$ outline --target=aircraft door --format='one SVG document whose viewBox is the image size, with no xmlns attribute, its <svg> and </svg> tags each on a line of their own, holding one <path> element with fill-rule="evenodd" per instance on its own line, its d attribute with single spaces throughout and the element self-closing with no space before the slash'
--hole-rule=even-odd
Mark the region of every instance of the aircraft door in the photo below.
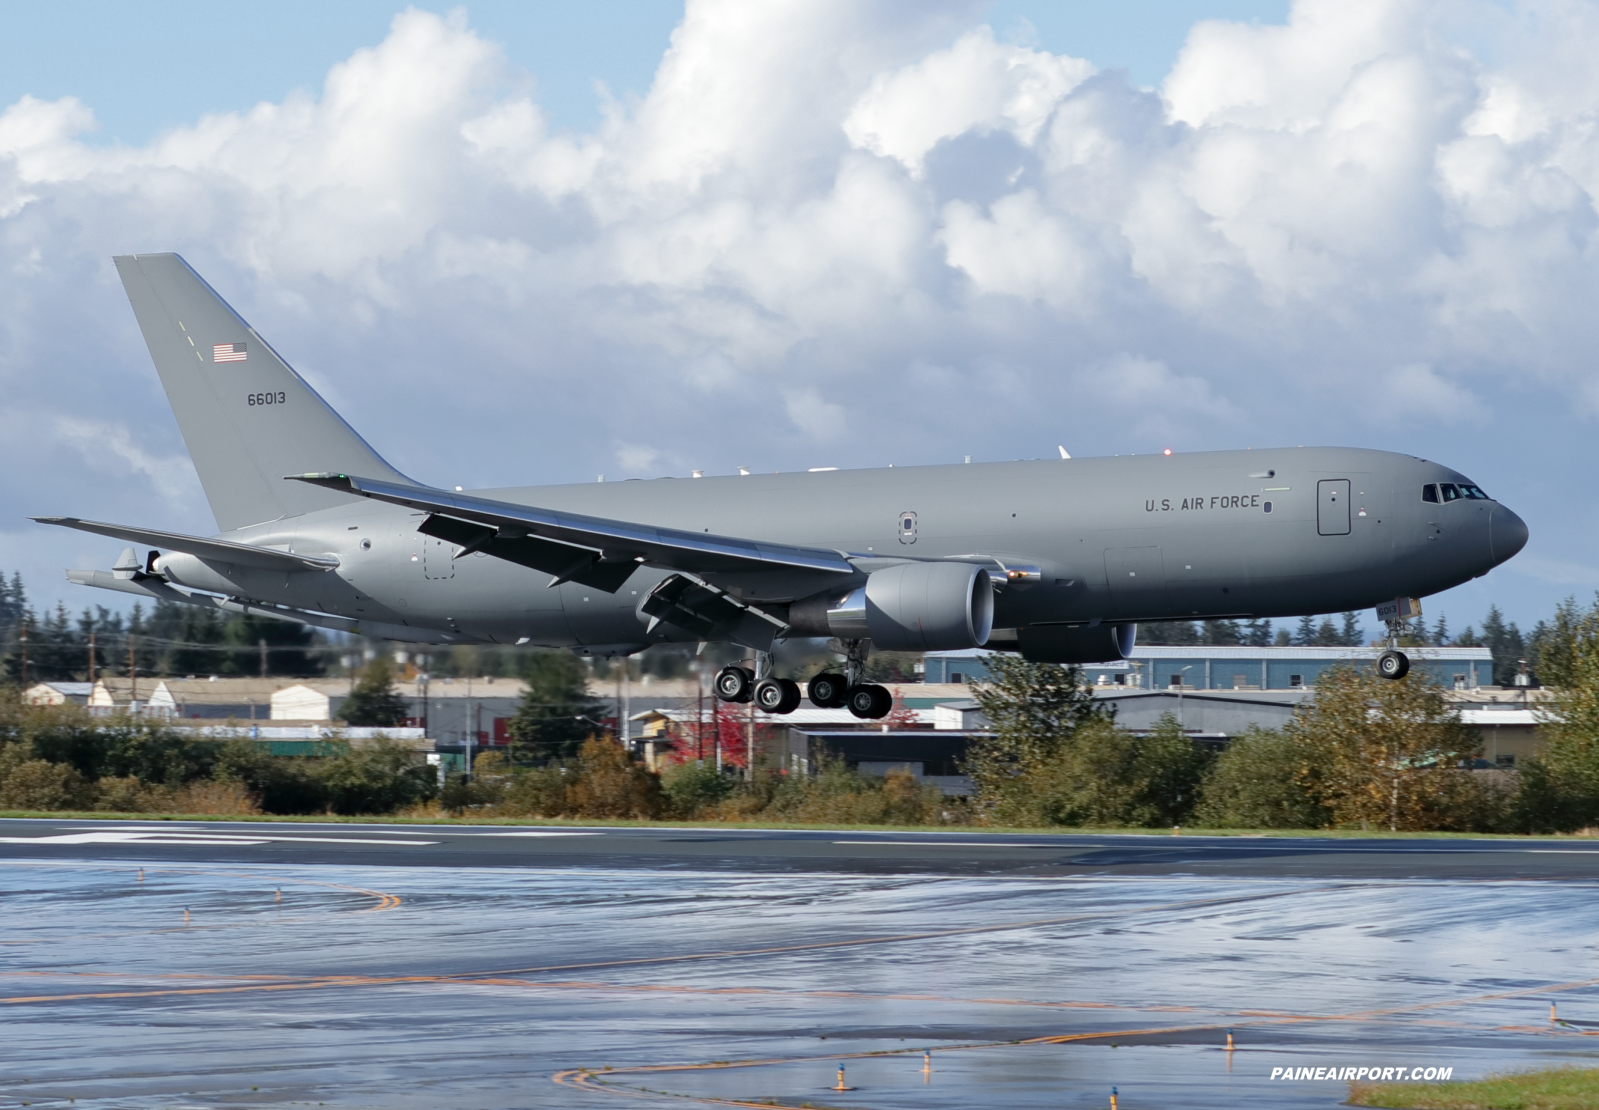
<svg viewBox="0 0 1599 1110">
<path fill-rule="evenodd" d="M 422 563 L 425 578 L 432 580 L 443 580 L 455 578 L 455 569 L 454 553 L 459 549 L 454 545 L 432 536 L 418 535 L 422 545 Z"/>
<path fill-rule="evenodd" d="M 1349 479 L 1320 480 L 1317 485 L 1318 492 L 1317 509 L 1318 535 L 1348 535 L 1351 530 L 1350 492 L 1351 484 Z"/>
</svg>

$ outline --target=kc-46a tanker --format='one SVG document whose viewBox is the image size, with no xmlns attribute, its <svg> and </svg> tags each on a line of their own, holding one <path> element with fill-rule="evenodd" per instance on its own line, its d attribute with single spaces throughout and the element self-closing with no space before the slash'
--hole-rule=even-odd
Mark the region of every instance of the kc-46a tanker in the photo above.
<svg viewBox="0 0 1599 1110">
<path fill-rule="evenodd" d="M 861 680 L 869 650 L 1000 649 L 1037 661 L 1094 662 L 1126 658 L 1140 621 L 1299 616 L 1377 606 L 1391 633 L 1378 672 L 1399 678 L 1409 665 L 1392 640 L 1413 599 L 1458 585 L 1511 558 L 1529 537 L 1524 521 L 1456 470 L 1417 457 L 1374 450 L 1318 447 L 711 477 L 460 491 L 424 486 L 393 469 L 177 254 L 118 256 L 116 264 L 221 532 L 206 538 L 67 517 L 35 518 L 132 543 L 110 569 L 68 571 L 76 583 L 410 642 L 540 644 L 602 655 L 631 654 L 656 643 L 731 642 L 751 650 L 755 664 L 718 673 L 717 695 L 783 714 L 800 704 L 800 687 L 768 673 L 773 642 L 792 637 L 833 637 L 845 651 L 844 671 L 811 679 L 809 699 L 872 719 L 889 712 L 888 691 Z"/>
</svg>

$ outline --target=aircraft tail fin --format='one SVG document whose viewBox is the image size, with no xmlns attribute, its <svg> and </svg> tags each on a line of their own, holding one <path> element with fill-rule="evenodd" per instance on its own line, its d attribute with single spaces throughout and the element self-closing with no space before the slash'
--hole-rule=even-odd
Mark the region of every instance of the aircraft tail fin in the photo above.
<svg viewBox="0 0 1599 1110">
<path fill-rule="evenodd" d="M 285 474 L 324 471 L 379 475 L 407 484 L 415 484 L 386 463 L 177 253 L 119 256 L 114 260 L 218 525 L 224 531 L 350 502 L 348 497 L 301 482 L 283 481 Z"/>
</svg>

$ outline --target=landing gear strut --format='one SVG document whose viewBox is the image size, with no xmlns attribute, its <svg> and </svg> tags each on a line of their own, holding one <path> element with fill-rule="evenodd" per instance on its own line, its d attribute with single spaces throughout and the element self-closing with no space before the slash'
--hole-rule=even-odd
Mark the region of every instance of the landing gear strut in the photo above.
<svg viewBox="0 0 1599 1110">
<path fill-rule="evenodd" d="M 809 685 L 810 701 L 819 708 L 834 708 L 847 707 L 854 717 L 864 719 L 880 719 L 888 715 L 893 709 L 893 695 L 883 686 L 862 682 L 865 663 L 870 650 L 870 641 L 863 639 L 843 640 L 845 659 L 844 674 L 824 673 L 811 679 Z"/>
<path fill-rule="evenodd" d="M 1410 670 L 1410 662 L 1407 655 L 1398 650 L 1398 640 L 1405 623 L 1402 619 L 1394 618 L 1385 620 L 1388 631 L 1387 649 L 1380 654 L 1376 662 L 1376 670 L 1379 676 L 1385 679 L 1396 680 L 1403 678 Z"/>
</svg>

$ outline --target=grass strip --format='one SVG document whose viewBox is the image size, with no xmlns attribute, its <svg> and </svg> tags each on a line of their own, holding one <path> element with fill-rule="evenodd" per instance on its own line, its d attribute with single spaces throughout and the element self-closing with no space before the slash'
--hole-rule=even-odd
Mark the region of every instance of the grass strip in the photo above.
<svg viewBox="0 0 1599 1110">
<path fill-rule="evenodd" d="M 1564 1067 L 1525 1072 L 1495 1073 L 1473 1081 L 1368 1083 L 1350 1083 L 1349 1105 L 1397 1110 L 1592 1110 L 1599 1105 L 1599 1069 Z"/>
<path fill-rule="evenodd" d="M 144 812 L 0 810 L 0 818 L 81 821 L 157 821 L 382 825 L 424 825 L 721 829 L 756 829 L 830 831 L 845 833 L 868 832 L 933 833 L 955 835 L 969 839 L 994 834 L 1041 836 L 1106 835 L 1170 838 L 1171 829 L 1124 826 L 1049 826 L 949 825 L 808 823 L 758 820 L 703 821 L 671 819 L 559 818 L 492 816 L 453 817 L 440 814 L 394 815 L 287 815 L 259 814 L 237 815 Z M 1345 828 L 1321 829 L 1215 829 L 1183 826 L 1180 836 L 1273 839 L 1332 839 L 1535 841 L 1579 841 L 1599 839 L 1595 832 L 1537 834 L 1440 831 L 1398 831 Z"/>
</svg>

